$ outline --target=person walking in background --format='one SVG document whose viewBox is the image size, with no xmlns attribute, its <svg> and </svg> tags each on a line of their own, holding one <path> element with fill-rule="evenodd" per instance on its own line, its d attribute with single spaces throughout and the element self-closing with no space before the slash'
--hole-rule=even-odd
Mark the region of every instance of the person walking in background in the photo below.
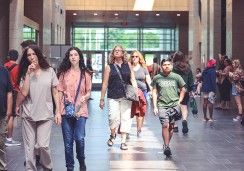
<svg viewBox="0 0 244 171">
<path fill-rule="evenodd" d="M 9 60 L 4 65 L 8 70 L 10 74 L 11 82 L 13 89 L 13 104 L 12 115 L 8 117 L 7 122 L 7 135 L 5 143 L 6 146 L 18 146 L 22 144 L 18 141 L 13 140 L 13 137 L 14 119 L 16 116 L 15 110 L 16 104 L 16 100 L 19 89 L 17 83 L 18 71 L 19 67 L 17 63 L 16 62 L 18 58 L 19 55 L 17 50 L 12 49 L 10 50 L 9 50 L 7 58 Z"/>
<path fill-rule="evenodd" d="M 182 100 L 180 105 L 182 114 L 182 132 L 183 134 L 187 134 L 189 129 L 188 128 L 187 118 L 188 116 L 188 104 L 190 97 L 190 95 L 192 92 L 194 84 L 193 80 L 193 76 L 192 71 L 187 58 L 182 52 L 178 51 L 173 54 L 172 58 L 174 66 L 172 72 L 179 74 L 182 77 L 186 84 L 185 87 L 187 91 L 185 94 L 184 99 Z M 174 132 L 178 132 L 178 127 L 176 123 L 175 125 Z"/>
<path fill-rule="evenodd" d="M 131 126 L 131 108 L 132 102 L 126 99 L 125 98 L 125 92 L 123 83 L 118 73 L 119 71 L 125 84 L 129 84 L 132 83 L 133 87 L 137 88 L 137 84 L 135 78 L 133 70 L 132 70 L 127 58 L 127 53 L 121 45 L 116 45 L 112 50 L 109 56 L 109 64 L 105 67 L 103 80 L 100 101 L 100 108 L 103 109 L 105 104 L 104 99 L 107 90 L 107 97 L 109 116 L 109 125 L 111 133 L 107 143 L 108 146 L 113 146 L 119 126 L 120 126 L 121 138 L 121 143 L 120 150 L 127 150 L 128 148 L 126 142 L 126 134 L 130 132 Z"/>
<path fill-rule="evenodd" d="M 239 60 L 237 59 L 236 59 L 232 61 L 233 68 L 233 72 L 229 72 L 229 76 L 231 80 L 232 84 L 232 94 L 234 97 L 235 101 L 237 105 L 238 110 L 238 114 L 233 119 L 233 121 L 238 122 L 236 121 L 241 121 L 243 117 L 243 109 L 242 100 L 244 89 L 242 85 L 244 80 L 244 72 L 241 65 Z"/>
<path fill-rule="evenodd" d="M 58 91 L 56 87 L 58 84 L 58 80 L 54 71 L 45 59 L 41 50 L 38 46 L 34 45 L 29 45 L 24 51 L 19 66 L 19 72 L 18 81 L 20 89 L 20 93 L 26 98 L 22 101 L 15 104 L 21 104 L 21 106 L 16 106 L 16 110 L 22 118 L 22 132 L 24 145 L 25 149 L 26 169 L 28 171 L 35 171 L 37 170 L 36 166 L 35 145 L 40 155 L 40 162 L 44 170 L 47 171 L 52 170 L 52 166 L 53 168 L 51 157 L 49 145 L 50 145 L 50 138 L 52 125 L 53 113 L 53 108 L 52 95 L 56 106 L 55 117 L 55 121 L 57 124 L 61 124 L 61 116 L 59 110 L 59 100 Z"/>
<path fill-rule="evenodd" d="M 80 170 L 86 170 L 85 159 L 85 132 L 86 120 L 88 117 L 88 106 L 87 102 L 90 96 L 92 83 L 91 80 L 91 75 L 89 71 L 85 66 L 83 55 L 80 49 L 75 47 L 71 47 L 66 53 L 64 58 L 58 70 L 58 76 L 60 84 L 58 86 L 59 96 L 61 105 L 62 123 L 62 130 L 65 152 L 65 156 L 67 171 L 73 171 L 75 162 L 74 161 L 73 146 L 75 140 L 76 146 L 76 156 L 79 162 Z M 75 108 L 75 116 L 69 117 L 65 109 L 66 102 L 74 104 Z"/>
<path fill-rule="evenodd" d="M 196 89 L 194 94 L 197 96 L 200 96 L 201 94 L 202 80 L 202 75 L 201 70 L 202 69 L 198 68 L 196 70 L 196 74 L 195 78 L 196 76 L 195 83 L 194 82 L 195 89 Z"/>
<path fill-rule="evenodd" d="M 4 143 L 6 140 L 7 118 L 10 118 L 8 117 L 12 116 L 12 103 L 13 105 L 12 89 L 11 80 L 7 69 L 0 64 L 0 107 L 0 170 L 3 171 L 7 171 L 6 152 Z"/>
<path fill-rule="evenodd" d="M 216 70 L 215 68 L 216 64 L 216 60 L 214 59 L 210 59 L 207 63 L 207 65 L 203 71 L 202 74 L 202 89 L 204 102 L 203 103 L 203 107 L 204 121 L 208 121 L 212 122 L 213 120 L 213 105 L 216 99 Z M 207 107 L 209 111 L 209 119 L 207 116 Z"/>
<path fill-rule="evenodd" d="M 37 43 L 35 41 L 31 40 L 26 40 L 24 41 L 20 44 L 22 49 L 22 53 L 25 49 L 26 48 L 31 45 L 37 45 Z"/>
<path fill-rule="evenodd" d="M 153 58 L 153 64 L 150 66 L 151 70 L 151 74 L 150 72 L 151 79 L 154 79 L 152 78 L 160 72 L 160 65 L 158 63 L 158 58 L 156 57 Z"/>
<path fill-rule="evenodd" d="M 230 109 L 230 97 L 232 85 L 229 78 L 229 72 L 232 72 L 233 70 L 232 64 L 231 60 L 227 58 L 227 59 L 224 60 L 224 66 L 225 66 L 223 70 L 219 70 L 217 71 L 218 79 L 219 88 L 220 98 L 220 104 L 215 108 L 218 109 L 223 109 L 227 110 Z"/>
<path fill-rule="evenodd" d="M 141 101 L 137 102 L 136 101 L 132 103 L 132 111 L 131 109 L 132 119 L 135 115 L 136 116 L 137 126 L 137 136 L 140 137 L 144 120 L 145 115 L 147 108 L 147 99 L 149 99 L 148 90 L 150 94 L 151 92 L 151 79 L 147 69 L 146 64 L 142 55 L 139 51 L 136 50 L 131 53 L 130 58 L 129 60 L 132 66 L 137 84 L 139 89 L 138 91 L 142 91 L 142 93 L 143 97 L 139 95 L 140 100 Z M 148 89 L 149 87 L 149 91 Z"/>
<path fill-rule="evenodd" d="M 159 119 L 161 123 L 162 127 L 162 135 L 164 142 L 164 146 L 163 146 L 165 157 L 170 157 L 171 155 L 171 151 L 169 146 L 173 133 L 175 118 L 171 115 L 171 111 L 175 112 L 180 113 L 180 106 L 179 106 L 183 100 L 186 90 L 184 87 L 185 83 L 181 76 L 177 74 L 172 72 L 173 67 L 172 63 L 170 59 L 163 59 L 161 62 L 162 72 L 154 77 L 151 84 L 153 88 L 152 95 L 153 100 L 154 114 L 159 116 Z M 180 94 L 178 94 L 178 90 L 180 90 Z"/>
</svg>

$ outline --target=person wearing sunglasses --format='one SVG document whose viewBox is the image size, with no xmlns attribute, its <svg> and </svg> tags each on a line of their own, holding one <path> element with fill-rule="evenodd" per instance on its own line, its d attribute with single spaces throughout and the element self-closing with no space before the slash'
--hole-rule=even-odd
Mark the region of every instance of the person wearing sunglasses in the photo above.
<svg viewBox="0 0 244 171">
<path fill-rule="evenodd" d="M 137 137 L 140 137 L 144 120 L 144 118 L 147 108 L 147 99 L 149 99 L 149 97 L 148 93 L 150 93 L 152 88 L 151 89 L 150 83 L 151 85 L 151 79 L 144 59 L 142 55 L 139 51 L 136 50 L 131 53 L 130 58 L 129 60 L 132 66 L 137 84 L 139 89 L 139 102 L 133 102 L 132 105 L 131 115 L 132 119 L 135 115 L 136 116 L 137 126 Z"/>
</svg>

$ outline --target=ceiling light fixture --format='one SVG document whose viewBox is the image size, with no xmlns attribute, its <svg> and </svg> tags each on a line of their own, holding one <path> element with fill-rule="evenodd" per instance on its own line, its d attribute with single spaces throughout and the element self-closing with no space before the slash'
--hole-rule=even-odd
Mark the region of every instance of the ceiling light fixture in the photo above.
<svg viewBox="0 0 244 171">
<path fill-rule="evenodd" d="M 76 14 L 78 13 L 73 13 L 74 16 L 78 15 Z"/>
<path fill-rule="evenodd" d="M 136 11 L 152 11 L 154 3 L 154 0 L 136 0 L 134 4 L 133 10 Z"/>
<path fill-rule="evenodd" d="M 159 12 L 158 14 L 157 12 L 156 16 L 160 16 Z"/>
<path fill-rule="evenodd" d="M 181 16 L 181 14 L 179 13 L 177 13 L 177 16 Z"/>
<path fill-rule="evenodd" d="M 120 14 L 116 13 L 113 15 L 117 16 Z"/>
<path fill-rule="evenodd" d="M 134 15 L 139 16 L 139 14 L 137 13 Z"/>
<path fill-rule="evenodd" d="M 94 12 L 94 16 L 97 16 L 99 14 L 95 13 Z"/>
</svg>

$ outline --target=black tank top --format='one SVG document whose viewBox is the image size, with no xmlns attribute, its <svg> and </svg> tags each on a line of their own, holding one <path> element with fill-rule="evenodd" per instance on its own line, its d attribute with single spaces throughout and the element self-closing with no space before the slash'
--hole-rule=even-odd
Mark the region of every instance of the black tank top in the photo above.
<svg viewBox="0 0 244 171">
<path fill-rule="evenodd" d="M 110 68 L 110 74 L 108 82 L 108 88 L 107 97 L 112 99 L 116 99 L 125 97 L 125 94 L 123 85 L 121 80 L 118 74 L 114 65 L 115 64 L 109 64 Z M 125 83 L 130 84 L 130 78 L 131 72 L 128 63 L 122 63 L 120 68 L 117 64 L 118 69 L 119 69 L 123 79 Z"/>
</svg>

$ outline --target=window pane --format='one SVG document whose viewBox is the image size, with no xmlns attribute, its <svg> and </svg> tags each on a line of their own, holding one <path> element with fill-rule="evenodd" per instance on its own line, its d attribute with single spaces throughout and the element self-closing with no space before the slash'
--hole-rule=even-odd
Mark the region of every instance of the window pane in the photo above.
<svg viewBox="0 0 244 171">
<path fill-rule="evenodd" d="M 23 33 L 22 31 L 23 37 L 24 42 L 26 40 L 32 40 L 36 42 L 37 42 L 37 31 L 34 29 L 30 27 L 26 26 L 23 27 Z"/>
</svg>

